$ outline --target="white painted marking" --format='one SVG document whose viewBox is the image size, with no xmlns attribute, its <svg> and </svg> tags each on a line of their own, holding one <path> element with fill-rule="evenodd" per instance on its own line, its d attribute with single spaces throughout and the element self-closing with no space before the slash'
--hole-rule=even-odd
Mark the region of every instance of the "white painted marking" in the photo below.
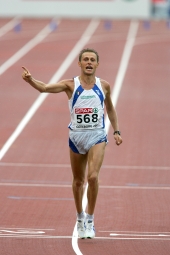
<svg viewBox="0 0 170 255">
<path fill-rule="evenodd" d="M 36 239 L 70 239 L 73 237 L 71 236 L 58 236 L 42 235 L 8 235 L 2 234 L 4 235 L 0 235 L 0 238 L 25 238 L 29 239 L 27 238 Z"/>
<path fill-rule="evenodd" d="M 27 43 L 17 52 L 4 63 L 0 66 L 0 75 L 1 75 L 9 68 L 25 55 L 33 48 L 48 36 L 52 31 L 50 28 L 49 24 L 41 30 L 36 36 Z"/>
<path fill-rule="evenodd" d="M 0 75 L 2 74 L 9 68 L 14 64 L 27 53 L 33 48 L 41 42 L 46 37 L 52 32 L 49 25 L 48 25 L 40 31 L 37 35 L 26 44 L 17 52 L 3 64 L 0 67 Z M 39 108 L 40 104 L 44 101 L 44 97 L 47 95 L 44 96 L 42 93 L 42 97 L 35 101 L 33 105 L 27 113 L 23 119 L 13 133 L 9 138 L 2 148 L 0 152 L 0 160 L 1 160 L 10 147 L 22 131 L 25 126 L 33 115 L 35 110 L 36 111 Z"/>
<path fill-rule="evenodd" d="M 48 94 L 41 94 L 28 111 L 24 117 L 16 128 L 12 135 L 11 135 L 2 148 L 0 152 L 0 160 L 2 159 L 8 150 L 20 134 L 23 130 L 32 117 L 45 99 L 47 95 Z"/>
<path fill-rule="evenodd" d="M 0 162 L 0 166 L 5 166 L 9 167 L 9 166 L 13 167 L 17 166 L 18 167 L 30 167 L 41 168 L 41 167 L 48 168 L 46 167 L 55 168 L 69 168 L 72 166 L 69 164 L 44 164 L 28 163 L 16 163 L 4 162 Z"/>
<path fill-rule="evenodd" d="M 35 183 L 28 183 L 6 182 L 2 182 L 1 181 L 0 186 L 7 186 L 30 187 L 37 187 L 60 188 L 71 188 L 72 186 L 73 185 L 57 184 Z M 170 186 L 114 186 L 100 185 L 100 189 L 119 189 L 140 190 L 170 190 Z M 83 207 L 85 211 L 85 205 L 87 205 L 87 199 L 85 200 L 83 200 Z M 87 183 L 85 187 L 85 192 L 87 192 Z"/>
<path fill-rule="evenodd" d="M 12 230 L 16 230 L 14 231 L 19 230 L 33 231 L 42 231 L 40 230 L 47 231 L 53 231 L 56 229 L 43 229 L 45 228 L 41 229 L 37 228 L 36 229 L 30 228 L 13 228 L 9 227 L 11 228 L 0 227 L 0 231 L 5 230 L 10 230 L 8 229 Z"/>
<path fill-rule="evenodd" d="M 63 197 L 59 198 L 55 198 L 43 197 L 25 197 L 13 196 L 9 196 L 6 198 L 16 200 L 39 200 L 44 201 L 49 200 L 60 201 L 64 201 L 68 200 L 66 201 L 71 201 L 75 199 L 71 198 L 61 198 Z"/>
<path fill-rule="evenodd" d="M 158 236 L 164 237 L 162 236 L 166 237 L 170 237 L 170 235 L 160 234 L 128 234 L 114 233 L 110 233 L 110 236 L 129 236 L 133 237 L 133 236 L 137 237 L 141 236 L 139 237 L 160 237 Z"/>
<path fill-rule="evenodd" d="M 69 168 L 72 166 L 69 164 L 46 164 L 28 163 L 24 163 L 0 162 L 0 166 L 5 166 L 9 167 L 9 166 L 13 167 L 17 166 L 18 167 L 26 167 L 45 168 L 49 167 L 50 168 Z M 132 170 L 130 169 L 143 170 L 170 170 L 170 167 L 168 166 L 140 166 L 120 165 L 102 165 L 102 168 L 109 169 L 127 169 Z"/>
<path fill-rule="evenodd" d="M 100 22 L 96 20 L 92 20 L 89 25 L 83 34 L 80 39 L 73 48 L 64 61 L 58 70 L 54 75 L 48 83 L 52 83 L 57 82 L 66 71 L 73 61 L 82 48 L 89 40 L 91 36 L 97 27 L 99 23 Z M 0 152 L 0 160 L 2 159 L 8 150 L 23 130 L 27 124 L 33 116 L 37 110 L 44 101 L 48 95 L 48 93 L 43 93 L 45 94 L 40 94 L 40 95 L 28 111 L 24 117 L 16 128 L 12 135 L 9 138 L 2 148 Z M 47 36 L 47 34 L 51 32 L 51 30 L 49 30 L 49 26 L 47 26 L 36 36 L 33 42 L 32 43 L 32 39 L 28 44 L 25 50 L 25 46 L 18 52 L 16 56 L 11 59 L 9 63 L 6 62 L 6 67 L 16 62 L 16 60 L 29 50 Z M 2 65 L 0 68 L 0 75 L 3 70 L 4 70 L 5 66 L 1 69 Z"/>
<path fill-rule="evenodd" d="M 170 186 L 100 186 L 100 188 L 107 189 L 130 189 L 137 190 L 135 189 L 144 190 L 170 190 Z"/>
<path fill-rule="evenodd" d="M 76 223 L 74 228 L 72 242 L 72 246 L 74 250 L 77 255 L 83 255 L 79 249 L 78 246 L 77 242 L 78 238 L 77 227 L 77 223 Z M 85 190 L 83 195 L 83 199 L 82 203 L 83 205 L 83 209 L 85 212 L 85 207 L 87 204 L 87 198 L 86 193 L 87 195 L 87 190 L 88 186 L 86 184 Z"/>
<path fill-rule="evenodd" d="M 42 231 L 37 231 L 23 230 L 16 230 L 18 231 L 14 230 L 16 231 L 12 230 L 0 230 L 2 232 L 13 234 L 43 234 L 46 232 Z"/>
<path fill-rule="evenodd" d="M 130 58 L 132 50 L 134 46 L 136 36 L 138 28 L 139 23 L 136 21 L 132 21 L 130 25 L 130 26 L 128 34 L 127 39 L 123 53 L 120 65 L 116 79 L 114 87 L 112 93 L 112 101 L 114 106 L 116 107 L 117 102 L 119 95 L 123 82 L 126 72 L 127 68 Z M 106 121 L 105 121 L 107 132 L 109 131 L 110 123 L 108 116 L 106 116 Z"/>
<path fill-rule="evenodd" d="M 170 238 L 162 237 L 95 237 L 95 240 L 112 240 L 129 240 L 129 241 L 134 240 L 147 241 L 145 240 L 152 241 L 170 241 Z M 72 236 L 61 236 L 43 235 L 7 235 L 3 234 L 2 236 L 0 233 L 0 238 L 11 238 L 34 239 L 72 239 Z"/>
<path fill-rule="evenodd" d="M 170 234 L 170 232 L 150 232 L 146 231 L 144 232 L 140 231 L 142 232 L 136 231 L 127 231 L 113 230 L 100 230 L 97 232 L 104 233 L 109 233 L 113 232 L 117 233 L 121 233 L 126 234 L 124 233 L 129 234 L 163 234 L 161 233 L 166 234 Z"/>
<path fill-rule="evenodd" d="M 108 239 L 112 240 L 110 239 L 115 240 L 142 240 L 140 241 L 145 240 L 150 240 L 150 241 L 154 240 L 161 241 L 165 241 L 170 240 L 170 238 L 166 238 L 152 237 L 113 237 L 109 238 L 105 237 L 95 237 L 95 239 L 98 238 L 96 239 L 101 239 L 110 240 Z"/>
<path fill-rule="evenodd" d="M 128 165 L 123 166 L 109 165 L 103 165 L 103 168 L 107 168 L 120 169 L 127 169 L 132 170 L 130 169 L 145 170 L 170 170 L 170 167 L 168 166 L 126 166 Z"/>
<path fill-rule="evenodd" d="M 0 37 L 1 37 L 5 34 L 11 30 L 20 22 L 19 18 L 16 17 L 10 21 L 2 27 L 0 29 Z"/>
<path fill-rule="evenodd" d="M 71 185 L 67 185 L 51 184 L 38 184 L 22 183 L 0 183 L 0 186 L 13 186 L 28 187 L 49 187 L 53 188 L 51 187 L 56 188 L 70 188 L 73 186 Z"/>
<path fill-rule="evenodd" d="M 72 239 L 72 236 L 56 236 L 51 234 L 47 234 L 47 232 L 51 231 L 55 231 L 55 229 L 46 229 L 18 228 L 4 228 L 0 227 L 0 238 L 20 238 L 25 239 L 23 238 L 40 239 Z M 153 240 L 162 241 L 170 240 L 169 235 L 170 237 L 170 232 L 162 232 L 164 233 L 156 232 L 147 232 L 127 231 L 115 231 L 117 233 L 111 233 L 111 237 L 98 237 L 94 238 L 100 240 L 125 240 L 123 239 L 130 240 Z M 104 232 L 109 233 L 114 231 L 99 231 L 97 231 L 100 232 Z"/>
</svg>

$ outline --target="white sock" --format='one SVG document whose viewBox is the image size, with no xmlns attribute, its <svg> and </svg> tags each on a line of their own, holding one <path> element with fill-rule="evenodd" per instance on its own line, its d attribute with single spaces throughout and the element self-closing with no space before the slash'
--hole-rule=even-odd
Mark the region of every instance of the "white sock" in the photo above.
<svg viewBox="0 0 170 255">
<path fill-rule="evenodd" d="M 86 219 L 93 221 L 94 219 L 94 214 L 92 215 L 86 214 Z"/>
<path fill-rule="evenodd" d="M 83 210 L 79 215 L 77 212 L 77 219 L 79 220 L 85 218 L 85 214 Z"/>
</svg>

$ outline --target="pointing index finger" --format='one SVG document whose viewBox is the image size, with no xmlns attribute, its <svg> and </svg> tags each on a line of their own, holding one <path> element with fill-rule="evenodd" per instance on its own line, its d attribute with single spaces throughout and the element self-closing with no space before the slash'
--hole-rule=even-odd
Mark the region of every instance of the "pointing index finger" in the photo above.
<svg viewBox="0 0 170 255">
<path fill-rule="evenodd" d="M 30 72 L 23 66 L 22 67 L 24 70 L 25 71 L 28 73 Z"/>
</svg>

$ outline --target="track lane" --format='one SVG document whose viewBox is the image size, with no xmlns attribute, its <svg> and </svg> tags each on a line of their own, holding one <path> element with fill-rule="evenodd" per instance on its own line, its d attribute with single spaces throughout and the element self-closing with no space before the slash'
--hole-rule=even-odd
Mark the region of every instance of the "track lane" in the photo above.
<svg viewBox="0 0 170 255">
<path fill-rule="evenodd" d="M 0 37 L 1 59 L 0 57 L 0 66 L 7 60 L 15 53 L 21 48 L 30 40 L 42 29 L 47 25 L 50 24 L 51 19 L 36 20 L 38 19 L 21 19 L 19 23 L 19 19 L 18 18 L 18 22 L 21 26 L 20 25 L 20 30 L 16 31 L 15 30 L 14 28 L 10 30 L 6 33 Z M 11 41 L 12 39 L 12 43 L 11 45 Z M 16 21 L 17 23 L 17 18 Z"/>
<path fill-rule="evenodd" d="M 147 31 L 143 29 L 142 23 L 140 23 L 138 36 L 136 40 L 136 45 L 134 48 L 128 70 L 125 79 L 117 107 L 119 115 L 120 128 L 125 137 L 123 145 L 113 152 L 115 156 L 113 160 L 112 154 L 113 150 L 109 143 L 106 149 L 108 157 L 104 164 L 125 165 L 132 165 L 169 166 L 170 160 L 167 147 L 168 147 L 170 137 L 166 135 L 169 127 L 169 116 L 166 111 L 170 108 L 168 99 L 169 91 L 168 81 L 169 79 L 169 72 L 167 67 L 169 66 L 168 47 L 168 42 L 155 42 L 155 36 L 168 35 L 170 31 L 164 26 L 164 22 L 156 22 L 152 24 L 153 30 Z M 142 40 L 146 42 L 138 45 L 138 40 Z M 158 149 L 160 145 L 162 149 L 162 152 Z M 151 38 L 148 43 L 148 36 Z M 152 42 L 152 35 L 154 37 Z M 165 132 L 161 133 L 163 129 Z M 159 50 L 161 46 L 161 51 Z"/>
<path fill-rule="evenodd" d="M 114 147 L 112 141 L 107 145 L 106 152 L 106 156 L 103 163 L 118 166 L 109 171 L 103 168 L 100 175 L 100 185 L 114 183 L 119 185 L 122 183 L 128 189 L 121 189 L 119 188 L 106 192 L 100 189 L 99 196 L 102 199 L 97 203 L 96 218 L 97 224 L 103 230 L 115 230 L 130 231 L 140 233 L 140 231 L 156 232 L 160 234 L 164 231 L 168 233 L 169 217 L 169 198 L 167 188 L 169 189 L 169 171 L 162 171 L 163 167 L 168 167 L 170 162 L 168 146 L 169 142 L 168 130 L 170 123 L 168 112 L 170 106 L 168 98 L 169 92 L 169 87 L 168 82 L 169 78 L 169 72 L 167 66 L 169 66 L 168 49 L 168 42 L 163 40 L 155 41 L 156 36 L 160 38 L 161 34 L 168 35 L 169 31 L 163 26 L 163 22 L 154 22 L 153 28 L 150 32 L 143 29 L 142 23 L 140 23 L 139 30 L 136 42 L 125 78 L 117 107 L 119 118 L 120 128 L 122 132 L 123 142 L 122 146 L 118 148 Z M 132 254 L 147 254 L 145 253 L 167 254 L 170 246 L 168 241 L 149 240 L 149 242 L 141 239 L 139 247 L 136 241 L 130 241 L 128 248 L 124 241 L 109 242 L 109 248 L 117 247 L 114 253 L 124 254 L 123 250 Z M 144 166 L 156 167 L 156 170 L 140 170 L 137 168 L 132 170 L 130 166 Z M 134 187 L 148 187 L 149 189 L 139 191 Z M 119 167 L 120 165 L 129 166 L 122 171 Z M 103 252 L 105 252 L 107 246 L 103 244 Z M 157 191 L 154 187 L 158 187 Z M 110 131 L 109 136 L 112 136 Z"/>
<path fill-rule="evenodd" d="M 44 137 L 45 132 L 43 130 L 39 131 L 39 123 L 38 125 L 34 122 L 41 123 L 46 129 L 50 123 L 50 127 L 56 127 L 55 123 L 51 123 L 55 117 L 49 116 L 49 122 L 45 118 L 43 122 L 42 115 L 45 111 L 49 114 L 49 112 L 54 113 L 53 107 L 49 108 L 53 101 L 56 105 L 56 100 L 54 95 L 50 95 L 46 100 L 38 112 L 42 114 L 38 114 L 34 120 L 34 117 L 29 126 L 32 122 L 32 128 L 27 128 L 17 141 L 17 144 L 20 140 L 23 144 L 23 142 L 28 135 L 27 130 L 31 130 L 28 132 L 30 133 L 29 137 L 32 136 L 32 140 L 28 139 L 26 142 L 27 146 L 23 146 L 25 147 L 24 158 L 21 151 L 20 153 L 20 157 L 18 158 L 19 162 L 24 162 L 24 161 L 28 162 L 30 157 L 31 162 L 36 162 L 44 160 L 46 163 L 46 160 L 51 163 L 51 159 L 56 161 L 56 157 L 58 154 L 57 160 L 58 164 L 64 160 L 66 164 L 66 156 L 69 163 L 67 143 L 63 143 L 63 136 L 68 137 L 68 132 L 67 127 L 69 119 L 68 111 L 67 106 L 63 107 L 62 116 L 60 120 L 58 121 L 59 129 L 57 128 L 58 133 L 56 134 L 54 129 L 53 134 L 51 128 L 48 135 L 54 139 L 55 135 L 57 135 L 57 138 L 60 139 L 59 142 L 54 144 L 55 148 L 52 148 L 52 146 L 50 143 L 49 150 L 42 150 L 43 147 L 48 148 L 46 143 L 45 146 L 41 144 L 36 140 L 38 134 L 40 140 L 44 143 L 42 133 Z M 16 152 L 10 150 L 4 158 L 4 160 L 11 161 L 16 161 L 17 157 L 16 156 Z M 94 36 L 103 34 L 104 33 L 107 37 L 109 32 L 104 29 L 104 23 L 101 24 Z M 57 102 L 57 107 L 54 108 L 58 109 L 61 114 L 61 105 L 63 105 L 64 95 L 59 96 Z M 78 61 L 75 60 L 73 64 L 70 69 L 66 72 L 65 77 L 69 74 L 73 76 L 73 74 L 77 72 L 77 67 L 74 70 L 74 63 Z M 117 50 L 114 56 L 118 59 L 117 63 L 119 64 L 121 54 L 120 55 L 117 54 Z M 94 43 L 92 39 L 88 45 L 89 47 L 94 46 L 99 44 Z M 33 142 L 35 138 L 35 144 L 39 144 L 39 148 L 29 144 Z M 106 46 L 111 48 L 111 41 L 105 43 Z M 75 221 L 75 215 L 70 219 L 73 225 Z M 122 28 L 124 31 L 124 39 L 127 33 L 126 28 Z M 119 49 L 124 46 L 123 40 L 121 46 L 119 41 Z M 75 213 L 75 209 L 73 204 L 72 212 Z M 106 58 L 106 54 L 102 54 L 102 58 Z M 52 141 L 49 137 L 45 139 L 47 143 L 47 140 Z M 116 41 L 114 46 L 118 46 L 118 42 Z M 16 148 L 16 142 L 12 149 L 12 150 Z M 110 61 L 112 65 L 112 58 L 111 56 Z M 11 151 L 13 156 L 10 158 Z M 129 24 L 124 23 L 128 27 Z M 62 132 L 65 128 L 65 133 Z M 59 117 L 56 112 L 57 118 Z M 24 137 L 21 136 L 25 133 Z M 109 73 L 105 67 L 105 70 Z M 38 120 L 38 116 L 41 118 Z M 32 151 L 34 147 L 35 151 Z M 34 129 L 37 127 L 37 130 Z M 34 134 L 36 135 L 34 138 Z M 119 30 L 119 28 L 116 29 Z M 60 142 L 61 139 L 61 144 Z M 60 152 L 65 152 L 63 153 Z"/>
<path fill-rule="evenodd" d="M 71 47 L 71 45 L 68 46 Z M 74 39 L 74 41 L 75 41 L 75 40 Z M 36 153 L 36 155 L 37 155 L 37 154 Z"/>
<path fill-rule="evenodd" d="M 10 69 L 6 67 L 6 71 L 0 77 L 1 88 L 2 92 L 0 98 L 2 106 L 0 110 L 0 117 L 4 120 L 1 122 L 0 129 L 2 135 L 0 139 L 0 148 L 3 145 L 13 130 L 22 115 L 17 115 L 21 110 L 21 114 L 23 114 L 22 110 L 24 110 L 24 103 L 27 101 L 24 99 L 24 95 L 28 100 L 35 100 L 34 94 L 29 94 L 31 93 L 25 91 L 24 87 L 19 86 L 21 83 L 19 76 L 21 77 L 21 67 L 18 66 L 16 62 L 16 68 L 12 67 Z M 4 58 L 5 63 L 2 64 L 0 68 L 9 61 L 9 57 L 14 56 L 17 51 L 17 54 L 21 47 L 27 44 L 27 40 L 32 40 L 35 35 L 46 25 L 47 26 L 48 24 L 46 20 L 37 22 L 37 24 L 31 31 L 30 29 L 34 22 L 34 19 L 33 21 L 26 23 L 25 28 L 26 34 L 30 30 L 28 35 L 25 38 L 21 35 L 20 41 L 19 39 L 20 35 L 16 35 L 13 31 L 10 32 L 13 37 L 18 39 L 14 43 L 16 47 L 9 47 L 7 41 L 8 42 L 11 43 L 11 38 L 7 40 L 0 42 L 0 47 L 8 47 L 4 52 L 5 60 Z M 20 107 L 19 101 L 20 99 L 23 107 Z M 1 38 L 6 38 L 9 33 L 6 35 Z M 4 118 L 4 111 L 7 114 Z M 6 52 L 10 52 L 7 55 Z M 17 58 L 15 61 L 17 62 Z M 17 92 L 20 91 L 20 93 Z M 10 110 L 13 109 L 13 111 Z"/>
<path fill-rule="evenodd" d="M 95 215 L 97 231 L 97 236 L 109 236 L 100 231 L 111 231 L 115 230 L 130 231 L 140 233 L 139 229 L 145 232 L 149 229 L 153 232 L 157 231 L 159 233 L 166 232 L 166 226 L 169 224 L 168 211 L 169 200 L 167 191 L 144 190 L 140 191 L 115 189 L 114 190 L 100 189 L 98 201 Z M 140 165 L 166 166 L 169 161 L 168 154 L 164 151 L 163 160 L 156 158 L 156 165 L 154 160 L 144 153 L 140 161 L 136 160 L 142 156 L 136 154 L 140 148 L 133 147 L 138 137 L 128 133 L 130 128 L 140 130 L 141 126 L 136 122 L 129 121 L 128 114 L 131 114 L 130 118 L 138 116 L 138 113 L 141 109 L 138 104 L 143 106 L 145 95 L 146 86 L 144 86 L 140 95 L 142 101 L 136 99 L 135 94 L 129 93 L 129 86 L 135 87 L 131 85 L 135 80 L 133 76 L 128 78 L 129 74 L 134 73 L 132 66 L 134 60 L 134 65 L 144 69 L 142 77 L 147 77 L 147 73 L 150 69 L 138 62 L 137 66 L 136 60 L 148 55 L 146 50 L 152 51 L 150 47 L 144 47 L 142 54 L 141 47 L 139 53 L 135 47 L 131 60 L 130 67 L 127 73 L 124 86 L 120 96 L 120 101 L 118 102 L 117 109 L 119 116 L 119 121 L 123 131 L 124 142 L 122 147 L 114 147 L 114 143 L 111 132 L 109 135 L 109 143 L 106 148 L 105 165 L 133 165 L 142 166 Z M 122 255 L 127 251 L 136 255 L 156 252 L 167 255 L 169 250 L 169 242 L 163 239 L 158 240 L 153 238 L 150 240 L 142 238 L 139 240 L 129 240 L 112 238 L 111 240 L 104 240 L 100 239 L 100 243 L 97 238 L 93 240 L 80 240 L 79 245 L 84 254 L 92 252 L 96 254 L 111 254 L 118 253 Z M 112 170 L 103 168 L 100 175 L 100 179 L 101 185 L 117 184 L 124 185 L 136 183 L 140 185 L 152 184 L 160 185 L 164 183 L 168 185 L 169 181 L 169 172 L 156 171 L 140 170 L 132 170 L 131 168 L 124 170 L 116 169 Z M 27 157 L 31 150 L 27 150 L 27 154 L 20 150 L 15 149 L 15 153 L 9 152 L 4 159 L 16 162 L 18 158 L 13 155 L 19 153 L 23 162 L 27 162 Z M 41 244 L 54 247 L 64 243 L 64 252 L 68 252 L 67 248 L 70 247 L 70 241 L 63 240 L 55 243 L 51 240 L 51 242 L 41 241 L 37 244 Z M 62 137 L 67 136 L 66 131 L 67 120 L 66 107 L 62 114 L 60 122 L 64 121 L 60 128 L 65 128 L 65 132 Z M 64 141 L 65 145 L 62 148 L 65 154 L 58 159 L 62 164 L 66 157 L 68 149 Z M 45 163 L 49 157 L 52 164 L 56 159 L 55 153 L 50 157 L 52 150 L 47 154 L 47 158 L 43 159 Z M 44 181 L 53 177 L 53 173 L 48 175 L 44 169 L 41 173 Z M 15 146 L 21 147 L 25 139 L 24 137 L 20 137 Z M 48 96 L 48 104 L 44 103 L 42 110 L 46 110 L 53 99 Z M 34 173 L 38 177 L 37 169 L 33 169 L 29 177 L 30 179 L 34 178 Z M 162 116 L 163 125 L 167 126 L 167 117 L 166 114 Z M 13 182 L 20 174 L 20 170 L 16 167 L 18 176 L 13 173 Z M 70 68 L 67 73 L 72 75 L 73 71 L 77 72 L 77 68 Z M 138 90 L 143 83 L 143 79 L 140 83 L 140 76 L 138 73 Z M 70 224 L 74 224 L 74 215 L 69 216 Z M 62 152 L 55 144 L 56 155 Z M 94 42 L 96 39 L 95 35 L 89 45 L 95 46 Z M 29 160 L 31 161 L 31 157 L 36 161 L 37 154 L 32 154 Z M 140 37 L 145 33 L 141 27 L 139 34 Z M 55 176 L 55 180 L 61 175 L 58 170 Z M 68 170 L 71 181 L 71 177 L 68 167 L 63 171 L 67 174 Z M 155 76 L 151 73 L 154 84 L 156 83 Z M 23 132 L 31 135 L 29 128 Z M 74 204 L 69 211 L 74 214 Z M 113 55 L 111 55 L 111 61 L 107 61 L 110 63 L 109 68 L 113 61 Z M 27 140 L 27 146 L 31 148 L 31 142 Z M 166 46 L 163 51 L 163 57 L 167 52 Z M 117 59 L 119 60 L 118 52 L 115 44 Z M 134 104 L 136 107 L 132 115 L 130 110 L 134 108 Z M 27 188 L 27 195 L 31 194 L 31 190 Z M 157 49 L 154 49 L 152 55 L 156 55 Z M 152 125 L 152 117 L 150 123 L 148 120 L 148 125 Z M 49 249 L 49 253 L 53 254 L 53 250 Z M 159 94 L 160 90 L 156 89 L 155 92 Z M 50 134 L 46 139 L 53 138 Z M 22 173 L 22 179 L 24 179 L 25 173 Z M 40 122 L 34 121 L 35 126 Z M 50 119 L 49 125 L 54 124 Z M 109 44 L 105 43 L 105 50 Z M 63 97 L 62 105 L 66 98 Z M 99 47 L 99 43 L 96 43 L 96 47 Z M 159 58 L 163 61 L 167 58 Z M 102 71 L 108 71 L 103 67 Z M 106 54 L 102 55 L 107 59 Z M 126 115 L 123 113 L 126 108 Z M 36 135 L 31 137 L 36 139 Z M 150 138 L 150 146 L 152 147 Z M 115 156 L 113 159 L 113 151 Z M 147 209 L 150 208 L 150 213 Z M 63 142 L 60 143 L 62 147 Z M 41 159 L 40 156 L 37 161 Z M 151 99 L 154 100 L 155 96 Z M 35 244 L 36 242 L 30 241 Z M 22 156 L 25 154 L 25 158 Z M 106 211 L 108 212 L 106 216 Z M 164 78 L 164 70 L 163 75 Z"/>
<path fill-rule="evenodd" d="M 0 20 L 0 38 L 10 31 L 11 30 L 15 28 L 15 27 L 18 23 L 18 19 L 14 17 L 14 18 L 9 20 L 9 19 Z"/>
<path fill-rule="evenodd" d="M 24 63 L 31 71 L 32 69 L 32 74 L 47 83 L 53 74 L 58 69 L 61 64 L 63 59 L 67 56 L 68 52 L 78 39 L 84 30 L 88 23 L 88 21 L 83 21 L 76 25 L 76 21 L 72 22 L 73 27 L 77 28 L 77 32 L 76 37 L 70 40 L 70 45 L 66 46 L 68 48 L 63 51 L 62 48 L 66 43 L 66 41 L 50 41 L 39 45 L 39 51 L 37 46 L 32 50 L 30 55 L 28 54 L 21 60 L 17 62 L 15 66 L 11 67 L 9 71 L 10 73 L 11 80 L 9 79 L 8 72 L 3 74 L 0 78 L 2 86 L 3 94 L 1 94 L 1 101 L 3 106 L 0 111 L 0 114 L 4 120 L 1 125 L 3 137 L 2 135 L 0 139 L 1 148 L 5 142 L 17 125 L 22 117 L 30 106 L 35 100 L 39 93 L 36 91 L 32 90 L 32 88 L 24 83 L 21 78 L 22 71 L 21 67 Z M 53 37 L 56 36 L 66 31 L 70 31 L 70 26 L 69 21 L 63 21 L 60 29 L 60 25 L 57 31 L 50 35 Z M 45 59 L 48 67 L 46 68 L 44 64 Z M 5 118 L 3 118 L 3 113 L 6 112 Z M 12 84 L 15 79 L 15 85 Z M 8 98 L 8 103 L 6 102 L 6 98 Z M 57 61 L 56 58 L 57 54 L 58 56 Z M 8 92 L 10 87 L 10 93 Z M 3 127 L 9 127 L 6 129 Z M 11 109 L 13 110 L 11 114 Z M 20 93 L 17 92 L 20 91 Z"/>
<path fill-rule="evenodd" d="M 11 21 L 11 18 L 1 18 L 0 21 L 0 28 L 1 28 L 7 25 L 7 23 Z"/>
</svg>

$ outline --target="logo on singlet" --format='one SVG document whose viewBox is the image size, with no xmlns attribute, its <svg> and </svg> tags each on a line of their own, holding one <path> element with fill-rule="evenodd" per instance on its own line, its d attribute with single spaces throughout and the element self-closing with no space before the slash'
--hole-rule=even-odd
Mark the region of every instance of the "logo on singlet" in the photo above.
<svg viewBox="0 0 170 255">
<path fill-rule="evenodd" d="M 98 108 L 94 108 L 93 111 L 94 113 L 98 113 Z"/>
<path fill-rule="evenodd" d="M 96 96 L 94 95 L 90 95 L 92 96 L 82 96 L 79 98 L 83 99 L 87 99 L 96 98 Z"/>
<path fill-rule="evenodd" d="M 82 114 L 93 113 L 93 110 L 98 108 L 93 108 L 95 109 L 91 108 L 76 108 L 75 111 L 76 114 Z"/>
<path fill-rule="evenodd" d="M 75 108 L 75 114 L 87 114 L 98 113 L 98 108 Z"/>
</svg>

